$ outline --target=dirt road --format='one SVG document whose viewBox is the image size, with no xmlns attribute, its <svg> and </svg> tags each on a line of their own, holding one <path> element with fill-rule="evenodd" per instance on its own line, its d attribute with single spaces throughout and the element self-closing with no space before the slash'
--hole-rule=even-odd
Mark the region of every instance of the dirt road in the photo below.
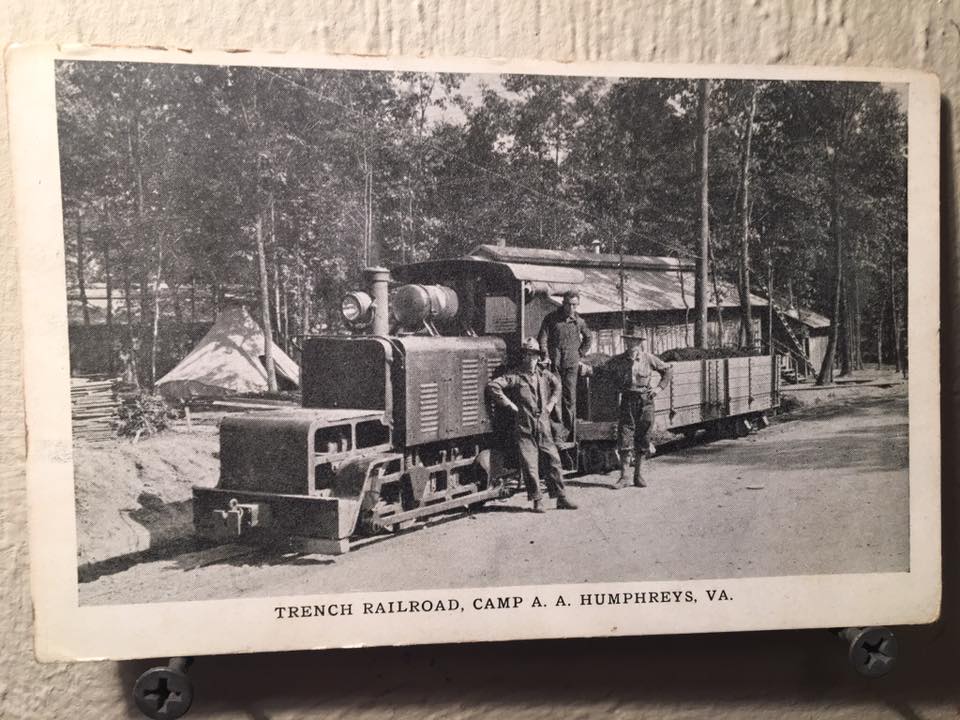
<svg viewBox="0 0 960 720">
<path fill-rule="evenodd" d="M 907 404 L 905 392 L 809 409 L 746 438 L 698 445 L 660 456 L 647 464 L 647 489 L 611 490 L 613 475 L 570 479 L 570 495 L 581 509 L 532 514 L 523 495 L 492 503 L 476 515 L 447 518 L 401 535 L 376 538 L 337 558 L 227 547 L 213 557 L 210 552 L 182 554 L 103 575 L 80 585 L 81 604 L 142 602 L 383 590 L 641 580 L 672 580 L 908 570 Z"/>
</svg>

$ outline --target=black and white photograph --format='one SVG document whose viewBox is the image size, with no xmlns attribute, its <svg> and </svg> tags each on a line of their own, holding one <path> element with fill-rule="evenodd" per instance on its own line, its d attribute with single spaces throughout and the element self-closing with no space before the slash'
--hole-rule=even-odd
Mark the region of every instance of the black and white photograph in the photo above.
<svg viewBox="0 0 960 720">
<path fill-rule="evenodd" d="M 69 486 L 62 489 L 77 611 L 137 606 L 217 607 L 208 601 L 259 601 L 263 637 L 276 623 L 363 622 L 367 615 L 441 622 L 443 629 L 418 639 L 386 634 L 383 643 L 458 640 L 457 617 L 471 617 L 468 637 L 484 639 L 483 623 L 516 610 L 550 619 L 489 629 L 489 638 L 637 632 L 615 618 L 633 613 L 683 631 L 685 613 L 715 614 L 697 629 L 725 629 L 728 615 L 745 628 L 804 626 L 777 580 L 787 578 L 814 593 L 831 579 L 923 583 L 921 607 L 901 608 L 892 597 L 863 613 L 920 619 L 937 611 L 939 550 L 926 519 L 937 505 L 937 479 L 915 471 L 939 439 L 935 406 L 917 405 L 938 378 L 917 356 L 936 355 L 936 298 L 922 295 L 936 269 L 936 217 L 917 232 L 918 195 L 937 173 L 914 123 L 935 123 L 935 108 L 917 119 L 917 75 L 730 74 L 692 65 L 672 76 L 621 67 L 550 69 L 417 62 L 280 66 L 221 53 L 216 62 L 75 55 L 51 59 L 58 177 L 51 236 L 38 241 L 59 277 L 45 276 L 43 292 L 66 334 L 55 348 L 57 380 L 27 379 L 55 387 L 68 428 Z M 918 246 L 934 253 L 933 266 L 914 266 Z M 767 600 L 784 603 L 768 617 L 755 610 Z M 933 435 L 919 456 L 913 437 Z"/>
</svg>

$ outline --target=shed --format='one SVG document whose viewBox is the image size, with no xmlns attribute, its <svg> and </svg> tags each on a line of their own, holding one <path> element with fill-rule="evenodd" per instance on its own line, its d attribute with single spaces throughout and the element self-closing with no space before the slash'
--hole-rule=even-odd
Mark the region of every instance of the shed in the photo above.
<svg viewBox="0 0 960 720">
<path fill-rule="evenodd" d="M 562 250 L 513 247 L 484 244 L 473 249 L 471 258 L 533 266 L 561 275 L 575 269 L 582 272 L 584 280 L 576 286 L 580 293 L 579 311 L 594 334 L 594 353 L 615 354 L 622 351 L 621 327 L 623 310 L 630 325 L 640 328 L 648 336 L 648 347 L 655 353 L 693 345 L 695 314 L 696 262 L 689 258 L 609 254 L 576 249 Z M 767 298 L 751 293 L 754 334 L 762 348 L 770 347 L 770 317 L 773 310 L 773 347 L 784 356 L 784 364 L 803 376 L 809 370 L 818 371 L 823 358 L 830 321 L 821 315 L 805 309 L 770 307 Z M 708 289 L 708 342 L 711 347 L 740 345 L 739 289 L 734 285 L 718 278 Z M 562 292 L 547 291 L 533 297 L 527 306 L 528 332 L 535 334 L 543 317 L 561 303 Z M 621 300 L 621 277 L 624 291 Z"/>
<path fill-rule="evenodd" d="M 648 346 L 656 353 L 693 344 L 695 301 L 696 265 L 692 259 L 672 257 L 604 254 L 581 250 L 556 250 L 480 245 L 470 255 L 478 259 L 554 267 L 558 270 L 575 268 L 582 271 L 584 278 L 577 288 L 580 293 L 580 312 L 595 335 L 594 351 L 612 355 L 622 351 L 621 328 L 621 309 L 625 310 L 628 323 L 641 328 L 648 335 Z M 738 345 L 740 329 L 738 289 L 731 284 L 718 280 L 716 289 L 709 287 L 708 334 L 712 346 Z M 561 294 L 550 293 L 535 297 L 528 307 L 530 329 L 561 302 Z M 757 339 L 765 337 L 766 299 L 751 294 L 751 303 L 758 311 L 752 320 Z M 624 288 L 621 308 L 621 276 Z"/>
</svg>

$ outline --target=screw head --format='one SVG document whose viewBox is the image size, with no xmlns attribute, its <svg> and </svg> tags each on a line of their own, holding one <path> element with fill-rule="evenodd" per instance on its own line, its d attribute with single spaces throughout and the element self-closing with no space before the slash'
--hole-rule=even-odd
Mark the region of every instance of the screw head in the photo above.
<svg viewBox="0 0 960 720">
<path fill-rule="evenodd" d="M 183 672 L 167 667 L 156 667 L 147 670 L 137 680 L 134 687 L 134 700 L 140 711 L 153 720 L 174 720 L 181 717 L 187 713 L 191 705 L 193 697 L 193 688 L 189 677 Z"/>
<path fill-rule="evenodd" d="M 898 653 L 898 643 L 895 636 L 889 629 L 881 627 L 867 627 L 856 633 L 850 641 L 848 657 L 851 663 L 858 673 L 866 677 L 876 678 L 888 674 L 895 664 Z"/>
</svg>

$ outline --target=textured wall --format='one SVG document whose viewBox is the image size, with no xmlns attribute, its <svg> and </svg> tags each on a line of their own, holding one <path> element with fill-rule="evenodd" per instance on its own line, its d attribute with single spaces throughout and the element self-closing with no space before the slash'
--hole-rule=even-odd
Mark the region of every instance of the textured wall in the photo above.
<svg viewBox="0 0 960 720">
<path fill-rule="evenodd" d="M 2 41 L 49 41 L 215 48 L 289 49 L 350 53 L 738 63 L 840 64 L 910 67 L 939 73 L 944 93 L 943 149 L 944 359 L 944 438 L 954 438 L 958 399 L 956 317 L 958 305 L 956 186 L 954 179 L 958 130 L 950 109 L 960 98 L 960 2 L 955 0 L 896 2 L 885 0 L 642 0 L 328 0 L 309 3 L 292 0 L 105 1 L 9 0 L 0 15 Z M 960 610 L 957 587 L 957 449 L 948 447 L 944 460 L 945 568 L 944 619 L 936 626 L 902 632 L 902 664 L 891 678 L 873 682 L 859 681 L 845 665 L 839 644 L 823 631 L 334 652 L 200 659 L 193 672 L 200 694 L 191 718 L 294 718 L 653 717 L 658 718 L 819 717 L 960 718 Z M 133 679 L 148 663 L 37 665 L 32 658 L 25 517 L 16 266 L 8 146 L 0 145 L 0 448 L 0 643 L 0 718 L 93 718 L 138 717 L 126 701 Z M 938 238 L 912 238 L 916 242 L 937 242 Z"/>
</svg>

